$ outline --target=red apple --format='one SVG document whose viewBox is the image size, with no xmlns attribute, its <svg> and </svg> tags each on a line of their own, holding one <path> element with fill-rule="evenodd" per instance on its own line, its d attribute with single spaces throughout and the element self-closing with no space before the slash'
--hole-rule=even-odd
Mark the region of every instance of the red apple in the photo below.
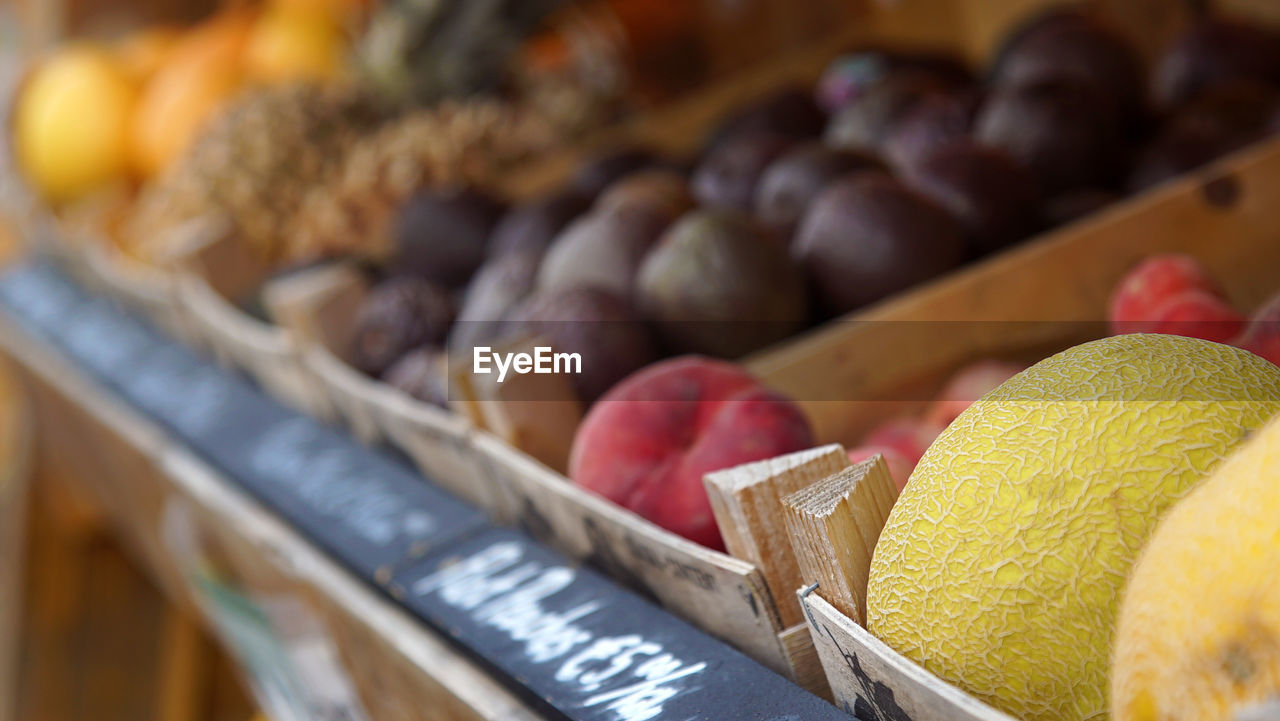
<svg viewBox="0 0 1280 721">
<path fill-rule="evenodd" d="M 848 454 L 850 461 L 856 464 L 869 459 L 877 455 L 882 455 L 899 492 L 904 488 L 914 468 L 915 464 L 903 456 L 899 451 L 886 446 L 864 445 L 848 450 Z"/>
<path fill-rule="evenodd" d="M 571 452 L 569 474 L 574 482 L 633 511 L 660 526 L 710 548 L 720 550 L 724 548 L 701 478 L 707 473 L 812 447 L 813 436 L 807 419 L 796 404 L 769 390 L 749 373 L 734 364 L 698 356 L 687 356 L 654 363 L 623 380 L 594 404 L 578 430 Z"/>
<path fill-rule="evenodd" d="M 1171 298 L 1186 291 L 1199 290 L 1222 299 L 1224 295 L 1199 262 L 1190 256 L 1181 254 L 1166 254 L 1148 258 L 1127 273 L 1114 290 L 1110 303 L 1109 318 L 1112 334 L 1152 332 L 1156 311 Z"/>
<path fill-rule="evenodd" d="M 949 424 L 974 402 L 1018 373 L 1025 369 L 1025 365 L 995 360 L 986 360 L 970 364 L 953 375 L 925 414 L 926 421 L 944 428 Z"/>
</svg>

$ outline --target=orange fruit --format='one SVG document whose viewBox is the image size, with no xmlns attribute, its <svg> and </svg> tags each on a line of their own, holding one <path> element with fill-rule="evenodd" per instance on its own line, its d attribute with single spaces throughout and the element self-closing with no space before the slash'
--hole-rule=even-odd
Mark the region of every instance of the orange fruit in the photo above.
<svg viewBox="0 0 1280 721">
<path fill-rule="evenodd" d="M 166 64 L 170 53 L 182 38 L 182 31 L 168 27 L 156 27 L 141 30 L 131 34 L 115 46 L 115 53 L 121 64 L 136 81 L 145 82 Z"/>
<path fill-rule="evenodd" d="M 334 77 L 339 71 L 346 44 L 341 25 L 324 10 L 308 9 L 276 8 L 264 14 L 257 22 L 249 34 L 244 57 L 247 74 L 253 80 L 266 83 L 301 80 L 325 80 Z"/>
<path fill-rule="evenodd" d="M 158 174 L 186 149 L 206 123 L 243 85 L 243 52 L 256 17 L 255 13 L 238 10 L 226 12 L 192 29 L 170 50 L 166 64 L 146 84 L 136 110 L 131 130 L 130 145 L 132 165 L 144 178 Z"/>
</svg>

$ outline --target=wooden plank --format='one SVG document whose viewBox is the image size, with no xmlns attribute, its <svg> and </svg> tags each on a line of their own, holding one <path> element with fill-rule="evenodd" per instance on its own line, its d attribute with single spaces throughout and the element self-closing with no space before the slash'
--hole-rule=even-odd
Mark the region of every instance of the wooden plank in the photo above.
<svg viewBox="0 0 1280 721">
<path fill-rule="evenodd" d="M 308 611 L 324 621 L 358 687 L 361 702 L 375 719 L 419 718 L 425 708 L 444 721 L 499 720 L 531 721 L 542 718 L 471 662 L 422 627 L 419 622 L 351 576 L 277 519 L 194 458 L 177 448 L 163 460 L 167 473 L 196 511 L 200 533 L 211 536 L 229 568 L 240 577 L 246 588 L 259 595 L 283 594 L 293 597 Z"/>
<path fill-rule="evenodd" d="M 478 432 L 474 444 L 498 485 L 508 490 L 519 527 L 573 558 L 586 560 L 627 585 L 657 599 L 663 606 L 779 673 L 787 674 L 789 669 L 777 635 L 784 630 L 770 592 L 758 570 L 752 564 L 706 548 L 663 529 L 601 497 L 585 492 L 551 469 L 512 448 L 488 432 Z"/>
<path fill-rule="evenodd" d="M 315 380 L 311 377 L 301 359 L 299 349 L 293 337 L 283 328 L 257 320 L 249 316 L 220 294 L 200 276 L 184 272 L 179 274 L 177 282 L 179 302 L 196 331 L 220 362 L 230 367 L 244 370 L 257 380 L 267 391 L 293 408 L 320 416 L 324 415 L 327 403 Z"/>
<path fill-rule="evenodd" d="M 410 397 L 377 380 L 360 373 L 347 362 L 355 311 L 368 286 L 365 276 L 349 263 L 337 263 L 293 274 L 266 284 L 264 294 L 269 313 L 298 339 L 304 364 L 335 412 L 361 441 L 372 442 L 387 440 L 406 453 L 426 476 L 456 495 L 499 517 L 507 517 L 506 495 L 487 481 L 470 446 L 472 424 L 461 416 Z"/>
<path fill-rule="evenodd" d="M 506 522 L 512 517 L 510 500 L 505 488 L 494 481 L 493 477 L 484 471 L 483 463 L 473 446 L 476 429 L 470 420 L 457 413 L 415 400 L 383 383 L 368 390 L 373 402 L 376 423 L 385 437 L 411 458 L 424 475 L 455 495 L 488 512 L 491 517 Z"/>
<path fill-rule="evenodd" d="M 782 623 L 789 628 L 802 622 L 802 615 L 793 593 L 804 585 L 788 531 L 782 499 L 849 466 L 848 456 L 842 447 L 832 444 L 710 473 L 704 477 L 704 484 L 719 528 L 731 555 L 750 562 L 759 569 L 777 604 Z"/>
<path fill-rule="evenodd" d="M 31 446 L 31 422 L 25 397 L 16 386 L 6 363 L 0 363 L 0 721 L 14 721 L 18 718 L 17 695 L 19 688 L 19 670 L 22 611 L 25 569 Z"/>
<path fill-rule="evenodd" d="M 211 655 L 208 640 L 202 628 L 189 615 L 173 606 L 166 608 L 164 617 L 161 658 L 158 671 L 155 717 L 157 721 L 201 721 L 203 707 L 208 696 L 212 680 Z"/>
<path fill-rule="evenodd" d="M 801 599 L 817 653 L 823 664 L 837 706 L 866 719 L 908 719 L 912 721 L 1015 721 L 1012 717 L 997 710 L 943 681 L 894 651 L 817 595 L 802 593 Z"/>
<path fill-rule="evenodd" d="M 503 381 L 496 373 L 482 374 L 470 373 L 468 385 L 475 398 L 485 429 L 542 463 L 562 473 L 566 472 L 575 432 L 586 410 L 565 375 L 557 373 L 545 374 L 510 374 Z M 532 357 L 537 347 L 550 347 L 549 343 L 536 338 L 523 338 L 495 346 L 493 353 L 498 354 L 524 353 Z"/>
<path fill-rule="evenodd" d="M 262 285 L 270 274 L 270 267 L 237 238 L 226 221 L 218 218 L 201 218 L 189 222 L 177 231 L 184 237 L 171 243 L 175 249 L 172 264 L 177 270 L 175 283 L 177 300 L 192 333 L 211 349 L 216 357 L 228 366 L 246 371 L 268 391 L 293 408 L 321 416 L 328 410 L 327 401 L 303 364 L 296 339 L 285 328 L 251 317 L 237 305 Z"/>
<path fill-rule="evenodd" d="M 829 701 L 833 699 L 832 693 L 807 624 L 800 623 L 779 634 L 779 639 L 783 647 L 783 651 L 790 669 L 790 678 L 798 685 L 816 695 Z"/>
<path fill-rule="evenodd" d="M 864 17 L 857 23 L 851 23 L 821 39 L 748 68 L 665 107 L 651 111 L 602 132 L 578 146 L 551 154 L 538 162 L 518 168 L 495 179 L 498 190 L 504 195 L 519 199 L 534 197 L 558 188 L 588 159 L 611 148 L 635 145 L 646 146 L 676 158 L 696 157 L 709 132 L 730 113 L 781 88 L 793 85 L 812 85 L 833 58 L 849 48 L 876 40 L 881 29 Z M 920 37 L 925 28 L 938 29 L 936 24 L 923 25 L 920 18 L 935 17 L 932 10 L 900 25 L 901 35 L 913 37 L 922 44 L 936 44 L 939 39 L 932 32 L 926 40 Z"/>
<path fill-rule="evenodd" d="M 804 585 L 818 584 L 819 592 L 843 613 L 860 624 L 866 619 L 866 592 L 872 556 L 881 531 L 899 492 L 882 457 L 878 455 L 861 463 L 847 467 L 783 500 L 791 544 L 794 549 Z"/>
</svg>

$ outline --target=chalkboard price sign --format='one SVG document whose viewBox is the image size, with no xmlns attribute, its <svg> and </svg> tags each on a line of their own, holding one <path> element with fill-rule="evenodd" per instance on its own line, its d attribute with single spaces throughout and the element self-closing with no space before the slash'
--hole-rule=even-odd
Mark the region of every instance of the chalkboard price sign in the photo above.
<svg viewBox="0 0 1280 721">
<path fill-rule="evenodd" d="M 512 531 L 495 529 L 399 573 L 393 587 L 413 611 L 529 690 L 532 696 L 574 721 L 646 721 L 653 719 L 758 721 L 848 719 L 848 715 L 637 596 Z"/>
<path fill-rule="evenodd" d="M 197 355 L 103 299 L 88 296 L 58 271 L 46 265 L 29 265 L 9 272 L 0 281 L 0 299 L 27 325 L 54 343 L 133 405 L 161 422 L 210 462 L 367 578 L 386 583 L 395 569 L 456 538 L 478 531 L 487 525 L 484 515 L 424 481 L 409 469 L 362 446 L 349 437 L 288 409 L 263 395 L 244 380 Z"/>
<path fill-rule="evenodd" d="M 88 301 L 82 292 L 46 263 L 32 263 L 15 267 L 6 273 L 0 287 L 0 299 L 31 325 L 33 329 L 48 337 L 54 337 L 63 323 L 74 317 L 77 309 Z"/>
</svg>

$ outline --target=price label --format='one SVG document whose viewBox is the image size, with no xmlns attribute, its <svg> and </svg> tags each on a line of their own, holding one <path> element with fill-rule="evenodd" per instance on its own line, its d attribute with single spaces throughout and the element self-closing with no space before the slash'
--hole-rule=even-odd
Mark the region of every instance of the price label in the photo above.
<svg viewBox="0 0 1280 721">
<path fill-rule="evenodd" d="M 647 721 L 651 719 L 769 721 L 786 718 L 849 721 L 847 715 L 734 650 L 587 569 L 570 562 L 513 531 L 494 529 L 398 574 L 395 585 L 409 607 L 530 690 L 531 694 L 572 719 L 586 721 Z"/>
</svg>

